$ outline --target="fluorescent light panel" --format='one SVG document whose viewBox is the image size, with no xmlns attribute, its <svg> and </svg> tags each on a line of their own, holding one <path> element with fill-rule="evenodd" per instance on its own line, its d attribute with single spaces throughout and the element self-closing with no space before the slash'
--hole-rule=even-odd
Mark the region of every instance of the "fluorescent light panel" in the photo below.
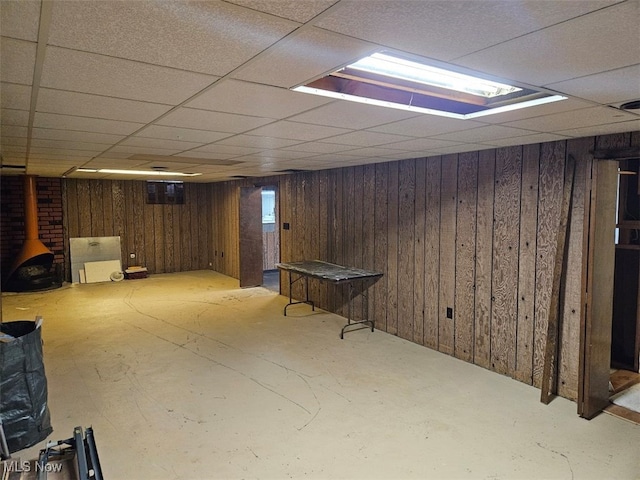
<svg viewBox="0 0 640 480">
<path fill-rule="evenodd" d="M 487 98 L 491 98 L 521 91 L 521 88 L 447 70 L 381 53 L 375 53 L 348 66 L 348 68 L 369 72 L 389 77 L 462 92 Z"/>
<path fill-rule="evenodd" d="M 172 172 L 167 171 L 147 170 L 137 170 L 115 169 L 96 169 L 80 168 L 76 170 L 76 172 L 91 173 L 120 174 L 124 175 L 167 176 L 184 176 L 189 177 L 202 175 L 202 173 L 194 173 Z"/>
<path fill-rule="evenodd" d="M 293 88 L 294 91 L 391 108 L 461 119 L 467 119 L 519 109 L 566 99 L 564 96 L 512 85 L 486 78 L 478 77 L 418 62 L 404 57 L 378 52 L 337 70 L 321 78 L 304 85 Z"/>
</svg>

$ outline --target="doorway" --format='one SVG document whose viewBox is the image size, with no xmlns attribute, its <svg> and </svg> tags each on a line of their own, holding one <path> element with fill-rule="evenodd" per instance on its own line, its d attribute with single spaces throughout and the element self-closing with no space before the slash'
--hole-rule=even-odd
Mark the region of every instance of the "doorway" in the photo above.
<svg viewBox="0 0 640 480">
<path fill-rule="evenodd" d="M 266 185 L 262 187 L 262 204 L 263 270 L 263 287 L 278 292 L 280 291 L 279 271 L 276 266 L 280 259 L 279 210 L 278 188 L 274 185 Z"/>
</svg>

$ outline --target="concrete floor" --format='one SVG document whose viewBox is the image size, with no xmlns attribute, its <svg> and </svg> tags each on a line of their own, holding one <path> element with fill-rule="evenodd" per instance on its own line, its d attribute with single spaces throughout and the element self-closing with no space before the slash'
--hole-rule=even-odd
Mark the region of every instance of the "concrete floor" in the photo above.
<svg viewBox="0 0 640 480">
<path fill-rule="evenodd" d="M 287 317 L 281 315 L 286 298 L 264 288 L 238 289 L 238 281 L 210 271 L 196 271 L 114 283 L 74 285 L 43 293 L 3 294 L 3 321 L 44 317 L 43 336 L 54 440 L 70 437 L 74 426 L 93 426 L 105 476 L 108 480 L 278 478 L 359 478 L 363 479 L 446 478 L 513 479 L 517 478 L 606 479 L 640 479 L 640 427 L 603 413 L 590 422 L 577 417 L 575 403 L 559 398 L 547 406 L 539 403 L 539 390 L 384 333 L 361 330 L 338 339 L 344 319 L 300 305 L 291 308 Z M 35 457 L 40 445 L 15 454 L 23 459 Z"/>
</svg>

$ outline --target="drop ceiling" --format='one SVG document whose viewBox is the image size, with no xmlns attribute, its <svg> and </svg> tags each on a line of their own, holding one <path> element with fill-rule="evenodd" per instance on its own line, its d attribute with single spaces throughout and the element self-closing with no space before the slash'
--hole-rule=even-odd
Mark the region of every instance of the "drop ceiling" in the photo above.
<svg viewBox="0 0 640 480">
<path fill-rule="evenodd" d="M 238 176 L 265 176 L 287 170 L 314 170 L 640 130 L 640 112 L 621 110 L 619 105 L 640 98 L 640 2 L 636 0 L 522 0 L 334 0 L 122 1 L 1 0 L 0 5 L 1 29 L 1 131 L 2 173 L 79 178 L 130 178 L 96 173 L 67 173 L 76 168 L 150 169 L 156 167 L 203 174 L 186 181 L 215 182 Z M 567 96 L 568 100 L 469 120 L 451 119 L 309 95 L 289 90 L 381 49 L 439 62 Z"/>
</svg>

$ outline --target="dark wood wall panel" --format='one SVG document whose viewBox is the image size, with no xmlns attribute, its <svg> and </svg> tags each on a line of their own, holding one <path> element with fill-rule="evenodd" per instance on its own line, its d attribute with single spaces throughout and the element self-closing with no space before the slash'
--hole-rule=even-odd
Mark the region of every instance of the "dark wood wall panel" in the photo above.
<svg viewBox="0 0 640 480">
<path fill-rule="evenodd" d="M 398 337 L 413 341 L 414 331 L 414 308 L 415 268 L 414 260 L 415 256 L 415 210 L 416 170 L 414 160 L 406 160 L 399 163 L 398 234 L 398 249 L 397 253 L 398 273 L 397 286 L 398 304 Z"/>
<path fill-rule="evenodd" d="M 550 142 L 541 145 L 540 158 L 539 194 L 538 212 L 536 268 L 536 286 L 533 365 L 533 383 L 536 387 L 540 387 L 541 383 L 548 318 L 552 292 L 553 272 L 563 189 L 565 157 L 565 142 Z"/>
<path fill-rule="evenodd" d="M 434 349 L 438 349 L 438 343 L 440 300 L 439 294 L 440 286 L 440 219 L 441 187 L 442 166 L 440 157 L 431 157 L 426 160 L 425 213 L 425 293 L 424 297 L 425 309 L 423 332 L 424 340 L 424 345 Z"/>
<path fill-rule="evenodd" d="M 516 353 L 517 294 L 519 239 L 522 147 L 499 148 L 496 152 L 494 217 L 492 292 L 491 368 L 500 373 L 507 374 L 515 371 Z"/>
<path fill-rule="evenodd" d="M 457 177 L 458 155 L 447 155 L 442 157 L 441 197 L 440 204 L 440 259 L 438 330 L 438 350 L 448 354 L 454 354 L 454 337 L 456 312 L 455 311 L 455 281 L 456 247 L 455 243 L 456 233 L 457 187 Z"/>
<path fill-rule="evenodd" d="M 376 200 L 375 204 L 374 265 L 375 270 L 383 273 L 387 273 L 388 225 L 388 199 L 387 195 L 389 175 L 388 174 L 389 163 L 379 163 L 375 165 L 375 178 Z M 387 293 L 388 275 L 384 275 L 373 287 L 373 294 L 375 299 L 373 315 L 374 321 L 376 328 L 387 331 Z"/>
<path fill-rule="evenodd" d="M 63 193 L 65 216 L 65 235 L 69 238 L 89 236 L 121 236 L 121 257 L 123 268 L 132 265 L 145 265 L 151 273 L 163 273 L 208 268 L 210 243 L 207 233 L 211 216 L 210 187 L 206 185 L 185 184 L 185 205 L 146 205 L 146 182 L 134 181 L 65 179 Z M 68 257 L 66 271 L 70 278 Z M 137 256 L 133 259 L 129 258 L 131 253 Z"/>
<path fill-rule="evenodd" d="M 473 361 L 474 346 L 475 310 L 475 272 L 477 197 L 478 152 L 460 154 L 458 161 L 458 182 L 456 236 L 455 298 L 455 331 L 454 356 L 469 362 Z"/>
<path fill-rule="evenodd" d="M 490 369 L 491 359 L 491 341 L 492 281 L 493 228 L 495 184 L 495 150 L 484 150 L 479 153 L 478 173 L 476 231 L 476 280 L 474 347 L 474 363 Z"/>
<path fill-rule="evenodd" d="M 412 341 L 419 344 L 424 345 L 425 294 L 426 290 L 425 281 L 425 269 L 426 265 L 425 250 L 426 190 L 426 161 L 423 159 L 417 159 L 415 167 L 414 242 L 414 275 L 413 298 L 414 305 L 413 316 L 413 330 Z"/>
<path fill-rule="evenodd" d="M 523 146 L 522 173 L 522 184 L 520 204 L 520 231 L 519 254 L 518 283 L 518 309 L 515 378 L 526 383 L 532 383 L 534 324 L 535 308 L 536 254 L 536 232 L 538 209 L 539 145 L 535 144 Z"/>
</svg>

